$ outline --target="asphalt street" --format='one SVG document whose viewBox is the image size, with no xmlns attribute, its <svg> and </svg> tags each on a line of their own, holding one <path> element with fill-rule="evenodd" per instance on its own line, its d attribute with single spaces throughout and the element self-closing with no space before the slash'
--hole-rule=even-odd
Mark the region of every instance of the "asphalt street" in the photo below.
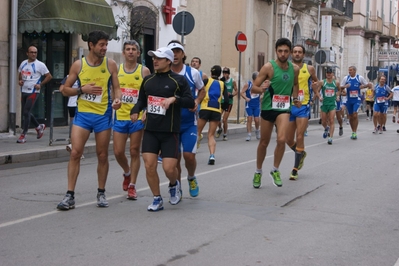
<svg viewBox="0 0 399 266">
<path fill-rule="evenodd" d="M 338 129 L 333 144 L 329 146 L 322 136 L 323 130 L 319 124 L 310 124 L 306 140 L 307 159 L 297 181 L 288 180 L 294 160 L 294 153 L 287 147 L 280 169 L 284 186 L 278 188 L 273 185 L 268 173 L 272 165 L 275 142 L 275 133 L 272 138 L 263 168 L 262 186 L 259 190 L 252 187 L 257 141 L 245 142 L 246 133 L 230 135 L 228 141 L 217 140 L 216 162 L 214 166 L 207 166 L 208 154 L 205 138 L 197 154 L 197 176 L 201 194 L 196 198 L 189 197 L 187 181 L 183 178 L 183 201 L 174 206 L 168 204 L 167 181 L 159 164 L 158 170 L 162 184 L 161 189 L 165 210 L 155 213 L 147 212 L 147 206 L 152 202 L 152 196 L 147 185 L 143 163 L 138 178 L 138 201 L 128 201 L 122 189 L 122 172 L 111 153 L 106 195 L 110 203 L 108 208 L 96 208 L 96 173 L 97 161 L 94 154 L 88 154 L 82 162 L 76 190 L 76 209 L 64 212 L 56 211 L 56 206 L 63 197 L 66 190 L 66 176 L 67 158 L 63 157 L 24 164 L 0 165 L 1 176 L 0 181 L 0 265 L 207 265 L 398 265 L 399 249 L 398 170 L 399 135 L 396 131 L 399 125 L 388 122 L 387 131 L 380 135 L 372 134 L 372 123 L 362 119 L 358 131 L 358 140 L 351 140 L 349 126 L 345 125 L 343 137 L 338 137 Z"/>
</svg>

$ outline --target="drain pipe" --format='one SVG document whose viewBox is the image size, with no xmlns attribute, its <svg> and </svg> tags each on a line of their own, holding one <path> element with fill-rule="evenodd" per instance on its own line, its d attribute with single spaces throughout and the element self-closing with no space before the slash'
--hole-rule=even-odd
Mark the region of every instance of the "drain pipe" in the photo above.
<svg viewBox="0 0 399 266">
<path fill-rule="evenodd" d="M 288 13 L 290 9 L 291 3 L 292 5 L 292 0 L 290 0 L 288 4 L 287 8 L 285 12 L 284 19 L 284 25 L 283 29 L 285 32 L 284 31 L 284 36 L 281 36 L 286 38 L 289 36 L 286 36 L 287 31 L 286 26 Z"/>
<path fill-rule="evenodd" d="M 18 0 L 16 1 L 10 1 L 11 3 L 10 36 L 10 47 L 9 51 L 10 55 L 9 68 L 9 118 L 8 122 L 9 126 L 9 132 L 11 136 L 16 134 L 16 96 L 17 64 L 17 41 L 18 9 Z"/>
</svg>

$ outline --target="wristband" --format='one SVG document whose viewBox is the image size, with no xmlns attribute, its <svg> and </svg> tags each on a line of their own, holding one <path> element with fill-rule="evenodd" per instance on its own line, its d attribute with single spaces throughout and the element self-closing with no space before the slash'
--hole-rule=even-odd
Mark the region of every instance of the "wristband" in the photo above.
<svg viewBox="0 0 399 266">
<path fill-rule="evenodd" d="M 77 90 L 77 94 L 78 96 L 82 94 L 83 93 L 81 88 L 79 87 Z"/>
<path fill-rule="evenodd" d="M 299 98 L 295 97 L 294 96 L 293 101 L 298 100 L 298 99 Z"/>
</svg>

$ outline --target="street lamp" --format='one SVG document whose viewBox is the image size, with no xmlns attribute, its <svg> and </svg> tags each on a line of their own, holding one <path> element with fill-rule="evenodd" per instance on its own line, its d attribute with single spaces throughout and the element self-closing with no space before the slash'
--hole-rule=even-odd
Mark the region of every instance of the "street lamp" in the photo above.
<svg viewBox="0 0 399 266">
<path fill-rule="evenodd" d="M 389 38 L 388 49 L 388 61 L 387 82 L 388 84 L 386 85 L 390 86 L 390 55 L 389 51 L 390 53 L 391 42 L 391 38 Z M 389 27 L 390 30 L 390 27 L 393 21 L 393 18 L 399 10 L 396 10 L 391 17 Z"/>
</svg>

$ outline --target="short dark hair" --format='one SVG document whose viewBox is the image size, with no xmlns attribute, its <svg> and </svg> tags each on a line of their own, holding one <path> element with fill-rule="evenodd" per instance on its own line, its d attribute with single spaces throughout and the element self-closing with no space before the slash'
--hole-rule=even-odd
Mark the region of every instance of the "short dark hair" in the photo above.
<svg viewBox="0 0 399 266">
<path fill-rule="evenodd" d="M 126 45 L 132 45 L 136 46 L 137 50 L 140 51 L 140 46 L 138 42 L 132 39 L 133 40 L 126 40 L 123 44 L 123 52 L 125 49 Z"/>
<path fill-rule="evenodd" d="M 211 69 L 211 76 L 214 77 L 219 77 L 221 74 L 221 66 L 219 65 L 214 65 Z"/>
<path fill-rule="evenodd" d="M 94 46 L 101 40 L 109 40 L 109 35 L 103 31 L 99 30 L 96 30 L 89 33 L 87 43 L 88 41 L 88 47 L 90 51 L 90 47 L 89 43 L 91 42 Z"/>
<path fill-rule="evenodd" d="M 294 47 L 298 47 L 302 48 L 303 52 L 304 55 L 306 52 L 306 50 L 304 46 L 300 44 L 295 44 L 297 45 L 294 45 L 292 49 L 296 48 Z"/>
<path fill-rule="evenodd" d="M 275 46 L 276 51 L 278 47 L 281 46 L 286 45 L 288 46 L 290 51 L 292 50 L 292 44 L 290 40 L 286 38 L 281 38 L 277 40 Z"/>
<path fill-rule="evenodd" d="M 193 57 L 191 61 L 194 59 L 198 59 L 200 65 L 201 63 L 201 59 L 198 57 Z"/>
<path fill-rule="evenodd" d="M 172 40 L 168 43 L 167 47 L 168 46 L 173 43 L 177 43 L 183 46 L 183 45 L 180 41 L 176 40 Z M 185 61 L 187 58 L 184 51 L 182 52 L 184 52 L 183 63 L 184 65 L 185 63 Z"/>
</svg>

